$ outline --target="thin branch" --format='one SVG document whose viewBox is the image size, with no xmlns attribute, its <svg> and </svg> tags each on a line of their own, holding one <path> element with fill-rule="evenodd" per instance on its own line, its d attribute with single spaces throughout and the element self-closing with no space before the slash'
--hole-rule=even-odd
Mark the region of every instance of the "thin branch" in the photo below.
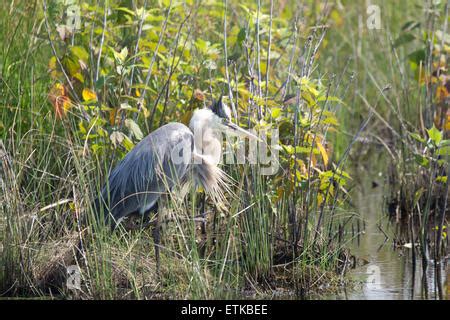
<svg viewBox="0 0 450 320">
<path fill-rule="evenodd" d="M 98 79 L 101 59 L 103 46 L 105 37 L 105 33 L 107 21 L 107 14 L 108 0 L 104 0 L 104 9 L 103 26 L 101 39 L 98 57 L 97 58 L 97 64 L 95 80 L 97 83 Z"/>
</svg>

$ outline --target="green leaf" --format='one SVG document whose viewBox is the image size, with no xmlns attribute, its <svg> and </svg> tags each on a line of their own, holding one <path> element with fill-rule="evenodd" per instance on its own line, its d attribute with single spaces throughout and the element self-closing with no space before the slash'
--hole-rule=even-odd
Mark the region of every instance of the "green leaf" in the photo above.
<svg viewBox="0 0 450 320">
<path fill-rule="evenodd" d="M 416 191 L 414 196 L 414 200 L 413 204 L 416 205 L 417 205 L 420 199 L 425 191 L 425 190 L 422 186 L 420 189 Z"/>
<path fill-rule="evenodd" d="M 312 150 L 313 155 L 314 154 L 318 154 L 320 153 L 319 149 L 315 148 L 313 149 L 310 147 L 304 147 L 298 146 L 296 147 L 295 148 L 295 152 L 299 154 L 310 154 Z"/>
<path fill-rule="evenodd" d="M 125 47 L 119 52 L 118 52 L 111 48 L 111 49 L 116 60 L 123 64 L 124 63 L 126 58 L 128 55 L 128 51 L 127 47 Z"/>
<path fill-rule="evenodd" d="M 295 150 L 295 148 L 293 146 L 289 145 L 283 145 L 283 147 L 287 153 L 291 155 L 294 154 Z"/>
<path fill-rule="evenodd" d="M 429 163 L 430 163 L 428 159 L 425 157 L 421 155 L 417 154 L 416 153 L 415 158 L 416 163 L 417 163 L 421 166 L 427 168 L 429 167 Z"/>
<path fill-rule="evenodd" d="M 414 40 L 415 40 L 415 36 L 409 33 L 405 33 L 401 35 L 395 40 L 393 47 L 396 48 L 400 46 L 410 42 Z"/>
<path fill-rule="evenodd" d="M 407 21 L 402 27 L 402 31 L 410 31 L 415 29 L 419 27 L 420 27 L 420 22 L 416 21 Z"/>
<path fill-rule="evenodd" d="M 75 47 L 71 47 L 70 50 L 73 56 L 81 60 L 86 63 L 88 61 L 89 57 L 89 55 L 85 48 L 84 48 L 80 46 L 73 46 Z"/>
<path fill-rule="evenodd" d="M 446 140 L 442 140 L 439 144 L 439 147 L 443 147 L 450 146 L 450 140 L 448 139 L 444 139 Z"/>
<path fill-rule="evenodd" d="M 430 129 L 427 129 L 427 132 L 429 137 L 433 143 L 437 146 L 441 142 L 442 138 L 442 132 L 440 131 L 433 125 L 434 126 Z"/>
<path fill-rule="evenodd" d="M 276 119 L 280 117 L 282 109 L 280 108 L 272 108 L 271 110 L 271 114 L 272 118 Z"/>
<path fill-rule="evenodd" d="M 443 156 L 450 156 L 450 146 L 444 146 L 446 147 L 441 147 L 437 150 L 437 154 Z"/>
<path fill-rule="evenodd" d="M 334 115 L 329 115 L 331 116 L 327 116 L 324 120 L 323 118 L 322 123 L 327 125 L 338 126 L 339 124 L 338 120 L 337 119 Z"/>
<path fill-rule="evenodd" d="M 128 152 L 129 151 L 132 149 L 133 149 L 134 145 L 132 141 L 125 135 L 124 134 L 124 138 L 122 144 Z"/>
<path fill-rule="evenodd" d="M 65 70 L 69 75 L 73 77 L 80 69 L 80 66 L 78 62 L 72 57 L 67 56 L 62 59 L 62 65 L 63 65 Z"/>
<path fill-rule="evenodd" d="M 424 48 L 419 50 L 417 50 L 408 55 L 408 57 L 409 61 L 415 63 L 416 65 L 420 65 L 421 60 L 422 62 L 425 61 L 426 55 Z"/>
<path fill-rule="evenodd" d="M 130 16 L 134 16 L 135 14 L 135 12 L 128 9 L 129 8 L 123 7 L 117 7 L 119 8 L 115 8 L 115 10 L 120 11 L 122 11 L 130 15 Z"/>
<path fill-rule="evenodd" d="M 413 139 L 422 143 L 425 143 L 426 141 L 425 139 L 418 134 L 416 133 L 410 133 L 410 135 Z"/>
<path fill-rule="evenodd" d="M 436 182 L 445 184 L 447 181 L 447 176 L 439 176 L 436 178 Z"/>
<path fill-rule="evenodd" d="M 246 30 L 245 28 L 241 28 L 237 36 L 237 42 L 239 45 L 243 45 L 242 44 L 246 37 Z"/>
<path fill-rule="evenodd" d="M 80 133 L 82 134 L 86 134 L 87 132 L 87 131 L 83 123 L 83 121 L 80 121 L 78 125 Z"/>
</svg>

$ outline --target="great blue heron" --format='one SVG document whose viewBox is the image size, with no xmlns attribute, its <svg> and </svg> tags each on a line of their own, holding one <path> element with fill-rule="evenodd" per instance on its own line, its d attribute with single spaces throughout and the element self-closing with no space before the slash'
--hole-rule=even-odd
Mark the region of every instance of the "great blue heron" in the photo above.
<svg viewBox="0 0 450 320">
<path fill-rule="evenodd" d="M 228 106 L 220 99 L 208 108 L 198 109 L 194 111 L 188 127 L 180 123 L 169 123 L 152 132 L 136 145 L 111 172 L 99 198 L 94 203 L 94 207 L 98 215 L 104 217 L 107 223 L 115 227 L 123 218 L 137 214 L 143 217 L 143 221 L 148 220 L 151 213 L 156 215 L 156 222 L 153 228 L 156 262 L 159 270 L 159 246 L 160 240 L 159 231 L 158 202 L 162 194 L 177 185 L 181 185 L 191 179 L 197 185 L 201 185 L 207 193 L 214 199 L 223 198 L 223 188 L 227 188 L 227 176 L 218 166 L 221 155 L 222 144 L 221 137 L 222 132 L 234 135 L 258 139 L 255 135 L 241 128 L 232 122 Z"/>
</svg>

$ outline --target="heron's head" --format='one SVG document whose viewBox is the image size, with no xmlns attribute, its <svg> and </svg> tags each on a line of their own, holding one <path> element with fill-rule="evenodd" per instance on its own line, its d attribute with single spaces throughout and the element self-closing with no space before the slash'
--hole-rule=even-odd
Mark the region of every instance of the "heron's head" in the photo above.
<svg viewBox="0 0 450 320">
<path fill-rule="evenodd" d="M 258 139 L 258 137 L 246 130 L 233 123 L 231 120 L 231 112 L 229 107 L 223 102 L 221 97 L 218 101 L 214 102 L 210 107 L 202 109 L 195 110 L 191 119 L 189 126 L 192 131 L 199 130 L 203 130 L 210 129 L 217 132 L 222 132 L 231 135 L 250 138 L 251 139 Z"/>
</svg>

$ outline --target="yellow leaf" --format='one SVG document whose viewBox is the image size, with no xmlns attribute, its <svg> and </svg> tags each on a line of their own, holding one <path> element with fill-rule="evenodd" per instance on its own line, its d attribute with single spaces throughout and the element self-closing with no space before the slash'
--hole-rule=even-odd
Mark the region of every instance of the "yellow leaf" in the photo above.
<svg viewBox="0 0 450 320">
<path fill-rule="evenodd" d="M 334 22 L 337 27 L 341 27 L 344 23 L 344 19 L 341 15 L 339 11 L 337 9 L 333 9 L 335 10 L 332 10 L 330 16 L 331 18 Z"/>
<path fill-rule="evenodd" d="M 68 97 L 64 97 L 62 100 L 62 104 L 64 109 L 64 113 L 67 114 L 67 112 L 71 109 L 72 105 L 72 104 L 69 98 Z"/>
<path fill-rule="evenodd" d="M 51 70 L 55 70 L 57 67 L 57 60 L 55 56 L 52 56 L 49 61 L 48 66 L 49 69 Z"/>
<path fill-rule="evenodd" d="M 117 109 L 113 109 L 110 111 L 109 118 L 109 119 L 111 126 L 114 126 L 116 121 L 117 111 Z"/>
<path fill-rule="evenodd" d="M 317 146 L 322 156 L 325 167 L 327 167 L 329 159 L 327 152 L 325 148 L 321 143 L 320 141 L 316 141 Z"/>
<path fill-rule="evenodd" d="M 82 134 L 86 134 L 87 132 L 87 131 L 83 123 L 83 121 L 80 121 L 78 125 L 79 126 L 79 130 Z"/>
<path fill-rule="evenodd" d="M 79 72 L 75 72 L 77 73 L 73 74 L 73 78 L 74 78 L 78 80 L 82 83 L 84 82 L 84 78 L 82 74 Z"/>
<path fill-rule="evenodd" d="M 193 112 L 194 111 L 190 110 L 186 112 L 181 118 L 181 123 L 186 124 L 184 125 L 188 126 L 192 116 Z"/>
<path fill-rule="evenodd" d="M 142 105 L 141 109 L 142 109 L 144 117 L 147 119 L 151 114 L 149 110 L 143 105 Z"/>
<path fill-rule="evenodd" d="M 277 190 L 277 200 L 280 200 L 283 196 L 284 192 L 284 188 L 282 187 L 278 187 Z"/>
<path fill-rule="evenodd" d="M 319 206 L 323 204 L 322 203 L 324 202 L 324 196 L 320 193 L 318 193 L 317 196 L 317 202 Z"/>
<path fill-rule="evenodd" d="M 449 93 L 446 87 L 444 86 L 438 86 L 437 90 L 436 91 L 436 95 L 437 101 L 444 101 L 449 95 Z"/>
<path fill-rule="evenodd" d="M 50 72 L 50 76 L 54 79 L 56 79 L 62 74 L 59 70 L 58 72 L 57 60 L 55 56 L 54 56 L 50 58 L 48 66 L 48 71 Z"/>
<path fill-rule="evenodd" d="M 90 101 L 97 100 L 97 97 L 95 92 L 87 88 L 84 88 L 82 92 L 82 96 L 85 102 L 86 101 Z"/>
</svg>

